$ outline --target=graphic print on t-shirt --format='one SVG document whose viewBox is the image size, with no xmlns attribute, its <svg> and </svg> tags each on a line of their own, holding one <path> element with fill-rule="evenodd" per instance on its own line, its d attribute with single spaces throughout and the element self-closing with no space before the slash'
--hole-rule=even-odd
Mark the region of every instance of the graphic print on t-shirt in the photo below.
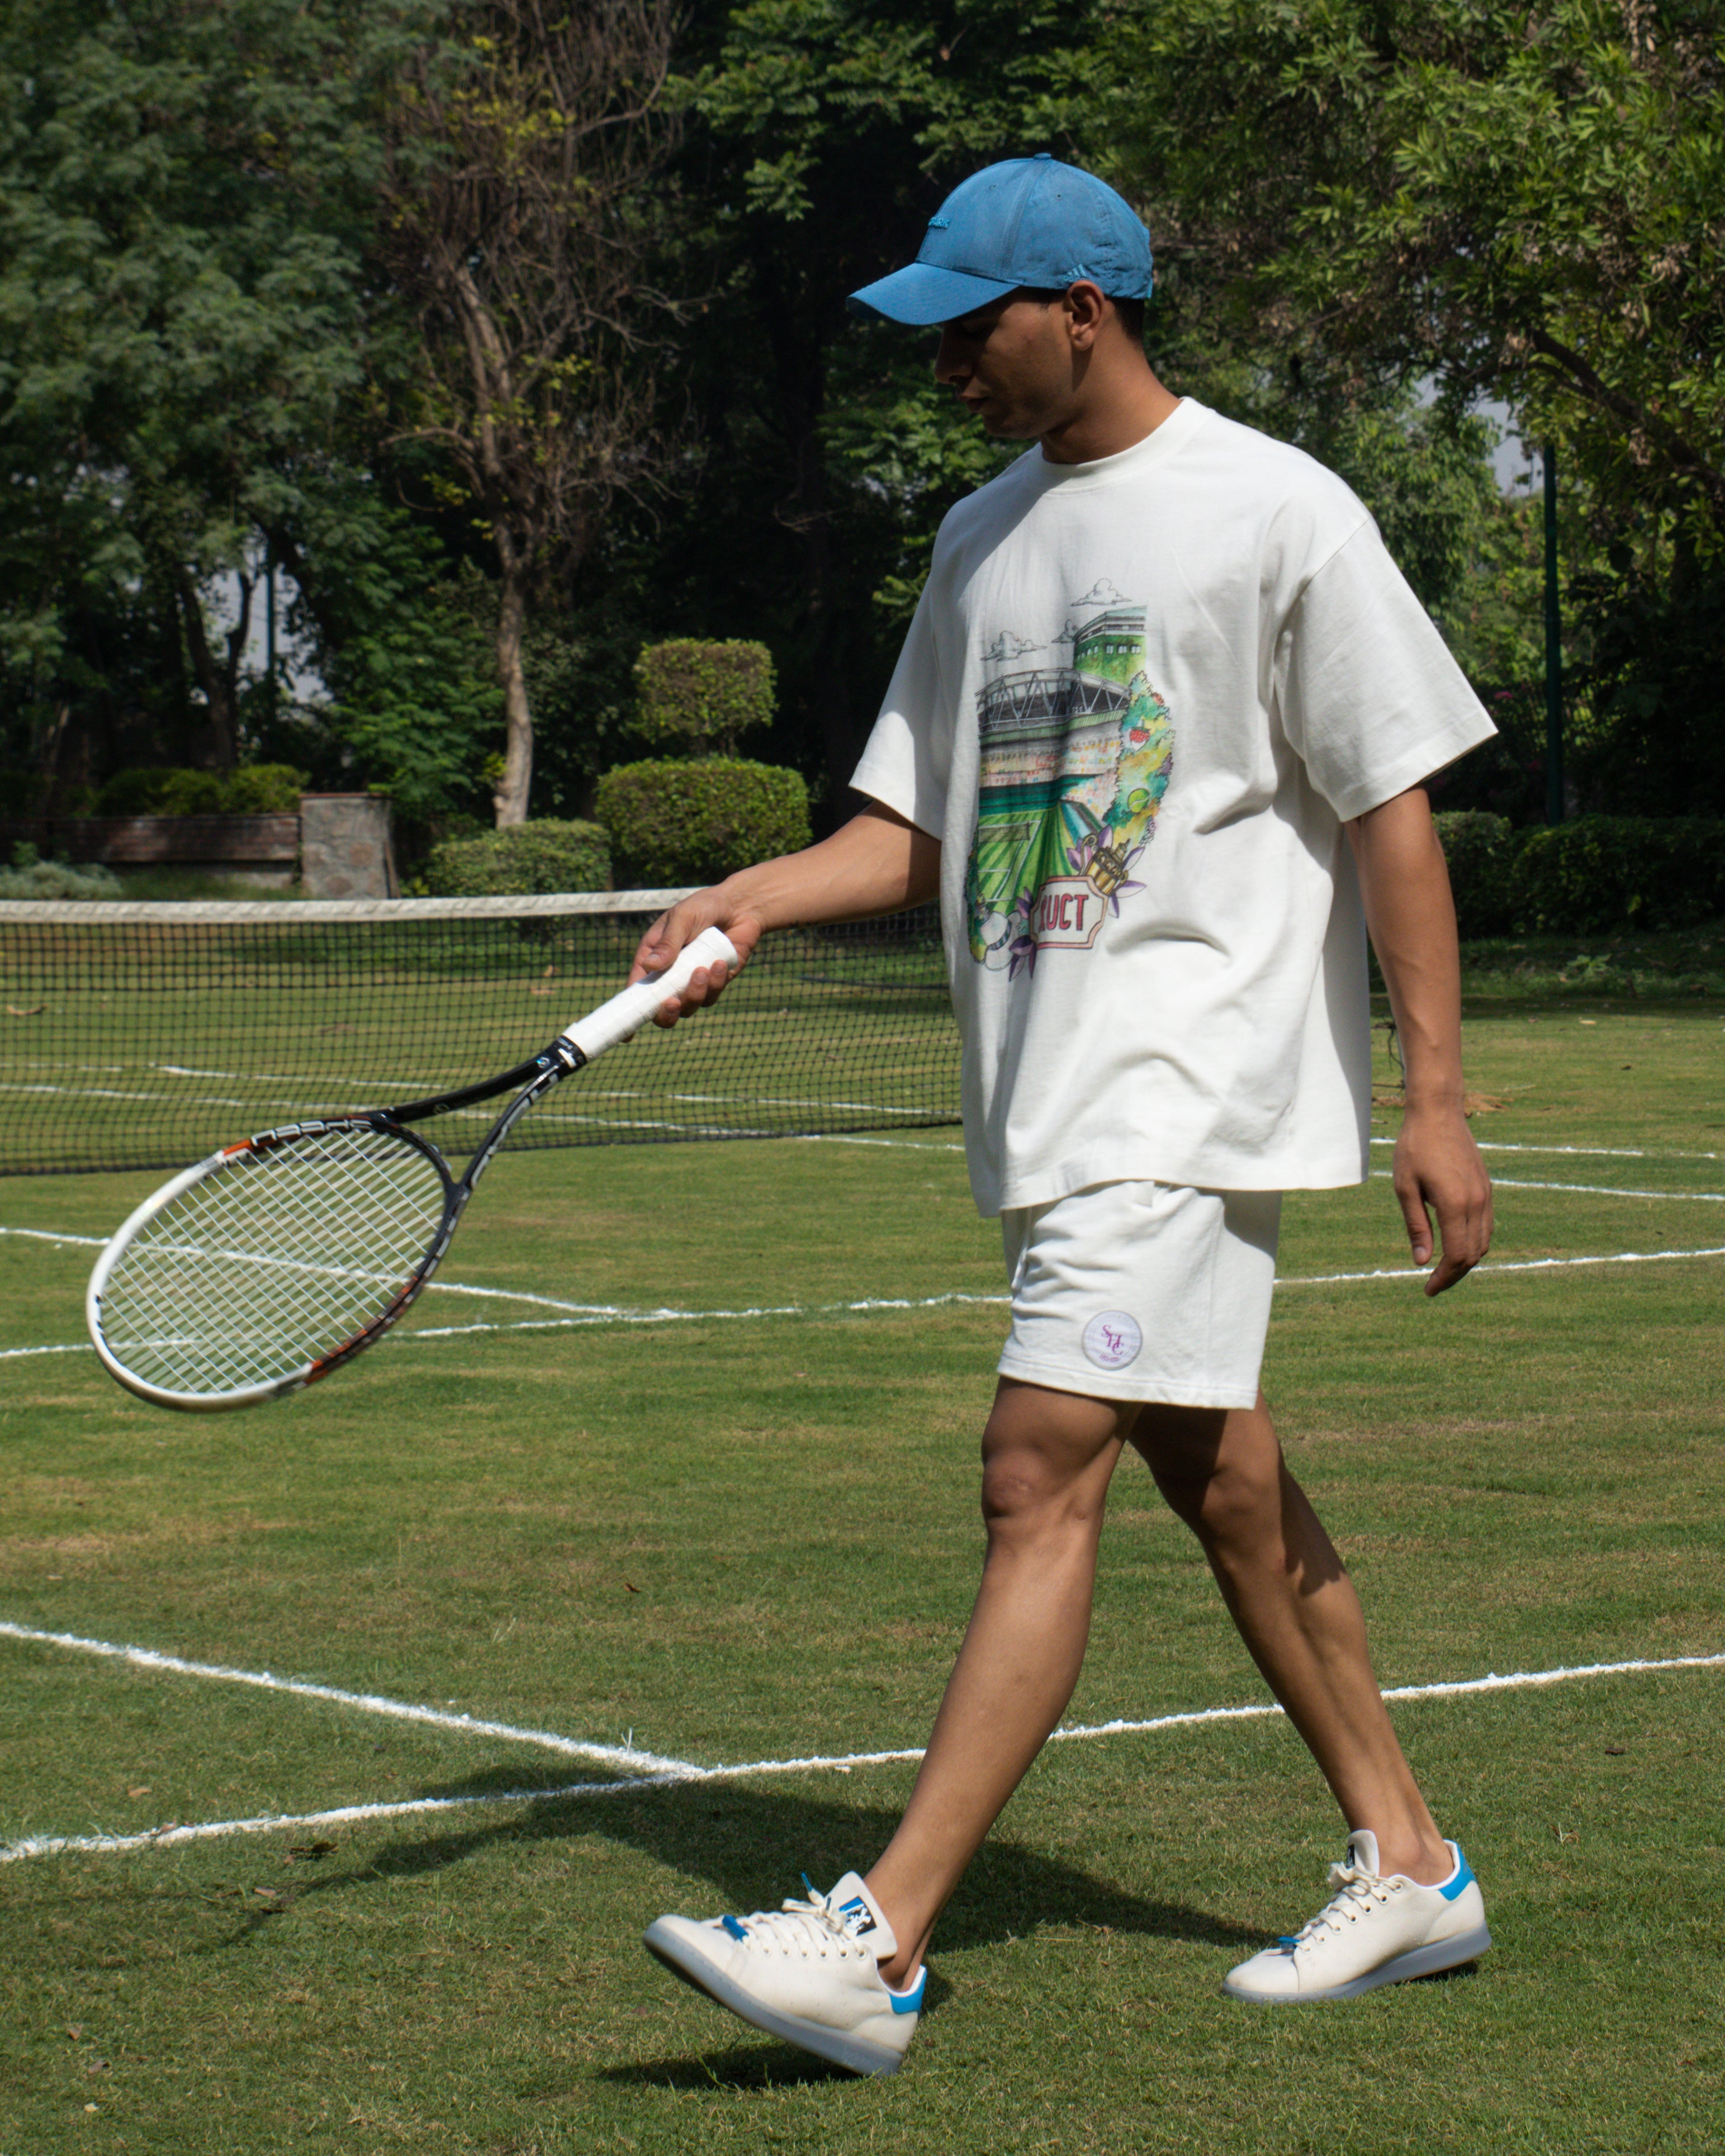
<svg viewBox="0 0 1725 2156">
<path fill-rule="evenodd" d="M 1168 704 L 1149 683 L 1145 666 L 1145 605 L 1126 599 L 1105 578 L 1072 604 L 1065 625 L 1050 646 L 1003 629 L 981 655 L 995 670 L 978 694 L 981 754 L 978 823 L 965 883 L 971 955 L 989 969 L 1032 969 L 1042 951 L 1091 949 L 1105 918 L 1142 886 L 1131 870 L 1148 842 L 1172 773 L 1174 728 Z M 1047 653 L 1054 664 L 1023 663 Z"/>
</svg>

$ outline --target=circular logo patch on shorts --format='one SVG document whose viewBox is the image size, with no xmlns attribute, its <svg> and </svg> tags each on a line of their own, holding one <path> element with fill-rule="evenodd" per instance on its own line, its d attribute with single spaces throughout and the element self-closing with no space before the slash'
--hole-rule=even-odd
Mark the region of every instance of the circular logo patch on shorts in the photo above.
<svg viewBox="0 0 1725 2156">
<path fill-rule="evenodd" d="M 1104 1312 L 1090 1319 L 1082 1335 L 1082 1346 L 1088 1359 L 1102 1369 L 1112 1371 L 1125 1368 L 1135 1360 L 1142 1347 L 1142 1332 L 1135 1318 L 1122 1312 Z"/>
</svg>

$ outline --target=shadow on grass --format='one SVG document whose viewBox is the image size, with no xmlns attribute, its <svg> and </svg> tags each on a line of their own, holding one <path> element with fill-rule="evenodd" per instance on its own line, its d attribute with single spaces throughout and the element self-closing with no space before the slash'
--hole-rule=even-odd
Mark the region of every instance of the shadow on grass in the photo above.
<svg viewBox="0 0 1725 2156">
<path fill-rule="evenodd" d="M 626 2087 L 753 2092 L 853 2081 L 855 2077 L 841 2068 L 783 2044 L 728 2046 L 697 2054 L 624 2063 L 598 2070 L 592 2077 L 594 2082 Z"/>
<path fill-rule="evenodd" d="M 898 1810 L 826 1800 L 803 1792 L 711 1784 L 644 1786 L 640 1792 L 591 1799 L 549 1799 L 494 1825 L 388 1842 L 361 1869 L 307 1881 L 302 1896 L 362 1889 L 373 1881 L 423 1876 L 508 1844 L 599 1836 L 629 1845 L 672 1871 L 708 1883 L 711 1892 L 693 1893 L 684 1912 L 701 1917 L 773 1907 L 798 1890 L 802 1871 L 820 1884 L 871 1862 L 897 1825 Z M 1230 1947 L 1262 1943 L 1262 1933 L 1183 1903 L 1142 1897 L 1038 1851 L 1005 1840 L 990 1840 L 980 1851 L 941 1921 L 940 1944 L 947 1952 L 997 1943 L 1049 1925 L 1135 1933 Z M 431 1794 L 473 1795 L 530 1788 L 517 1768 L 475 1777 Z M 645 1909 L 643 1924 L 660 1911 Z"/>
</svg>

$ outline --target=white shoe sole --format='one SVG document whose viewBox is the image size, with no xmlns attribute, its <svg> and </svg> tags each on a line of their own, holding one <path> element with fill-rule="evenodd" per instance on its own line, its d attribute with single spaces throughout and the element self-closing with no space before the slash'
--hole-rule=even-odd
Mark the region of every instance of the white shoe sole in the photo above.
<svg viewBox="0 0 1725 2156">
<path fill-rule="evenodd" d="M 1232 1977 L 1224 1979 L 1223 1989 L 1228 1995 L 1254 2004 L 1276 2005 L 1303 2004 L 1353 1998 L 1390 1984 L 1437 1974 L 1467 1964 L 1491 1948 L 1492 1943 L 1487 1926 L 1481 1924 L 1464 1933 L 1408 1951 L 1341 1985 L 1287 1994 L 1267 1993 L 1235 1987 Z"/>
<path fill-rule="evenodd" d="M 764 2006 L 733 1982 L 685 1938 L 664 1928 L 662 1919 L 647 1928 L 643 1942 L 648 1952 L 679 1978 L 756 2028 L 861 2076 L 885 2076 L 896 2071 L 903 2054 L 865 2039 Z"/>
</svg>

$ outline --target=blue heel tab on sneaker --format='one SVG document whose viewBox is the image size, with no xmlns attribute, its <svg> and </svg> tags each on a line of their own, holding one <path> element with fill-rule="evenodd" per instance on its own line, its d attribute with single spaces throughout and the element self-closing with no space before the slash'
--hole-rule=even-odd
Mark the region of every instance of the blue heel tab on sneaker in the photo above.
<svg viewBox="0 0 1725 2156">
<path fill-rule="evenodd" d="M 746 1928 L 736 1917 L 727 1914 L 721 1918 L 723 1928 L 729 1934 L 738 1940 L 747 1941 L 749 1936 Z"/>
<path fill-rule="evenodd" d="M 919 1971 L 914 1984 L 903 1991 L 896 1990 L 884 1984 L 895 2015 L 915 2014 L 921 2010 L 927 1982 L 927 1972 L 926 1966 Z"/>
<path fill-rule="evenodd" d="M 1475 1882 L 1475 1876 L 1458 1845 L 1451 1845 L 1456 1848 L 1456 1872 L 1451 1880 L 1440 1885 L 1438 1890 L 1445 1900 L 1453 1902 L 1460 1897 L 1468 1886 Z"/>
</svg>

